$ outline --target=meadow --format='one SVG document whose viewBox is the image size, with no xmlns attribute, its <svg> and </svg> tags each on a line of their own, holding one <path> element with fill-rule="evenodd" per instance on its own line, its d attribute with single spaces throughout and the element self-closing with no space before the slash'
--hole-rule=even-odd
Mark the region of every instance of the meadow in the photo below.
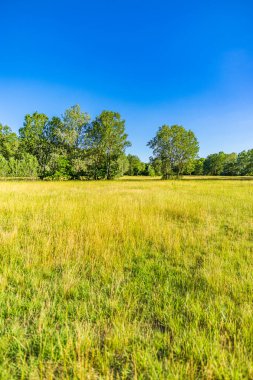
<svg viewBox="0 0 253 380">
<path fill-rule="evenodd" d="M 0 379 L 185 379 L 253 379 L 253 181 L 229 180 L 203 180 L 199 179 L 164 181 L 149 178 L 145 180 L 128 178 L 124 180 L 89 182 L 47 182 L 43 181 L 25 182 L 0 182 Z"/>
</svg>

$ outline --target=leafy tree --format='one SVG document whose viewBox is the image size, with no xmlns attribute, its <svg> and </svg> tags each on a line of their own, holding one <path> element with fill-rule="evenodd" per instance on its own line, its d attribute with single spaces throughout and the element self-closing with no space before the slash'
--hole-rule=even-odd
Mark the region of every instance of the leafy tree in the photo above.
<svg viewBox="0 0 253 380">
<path fill-rule="evenodd" d="M 118 174 L 119 176 L 123 176 L 123 175 L 128 173 L 129 167 L 129 162 L 127 156 L 124 154 L 122 154 L 118 159 L 118 165 L 119 169 Z"/>
<path fill-rule="evenodd" d="M 81 112 L 80 106 L 76 105 L 66 110 L 62 118 L 54 117 L 50 120 L 45 114 L 40 114 L 36 112 L 31 115 L 26 115 L 23 127 L 19 130 L 20 140 L 20 153 L 25 152 L 33 155 L 37 158 L 39 165 L 41 177 L 49 176 L 53 176 L 53 171 L 57 166 L 56 172 L 58 177 L 61 175 L 67 176 L 71 175 L 70 162 L 76 159 L 84 158 L 83 150 L 84 144 L 84 138 L 87 125 L 90 118 L 88 114 Z M 55 162 L 57 156 L 59 161 Z M 60 164 L 61 169 L 57 168 Z M 65 170 L 62 169 L 65 164 Z"/>
<path fill-rule="evenodd" d="M 156 176 L 162 176 L 162 163 L 161 159 L 157 158 L 150 157 L 150 165 L 154 170 Z"/>
<path fill-rule="evenodd" d="M 156 175 L 155 170 L 152 165 L 148 164 L 147 173 L 148 171 L 148 176 L 154 177 Z"/>
<path fill-rule="evenodd" d="M 15 157 L 11 157 L 8 162 L 8 176 L 11 177 L 23 177 L 20 174 L 20 162 L 19 160 L 14 158 Z"/>
<path fill-rule="evenodd" d="M 239 156 L 235 153 L 230 153 L 232 154 L 226 154 L 225 161 L 223 166 L 222 175 L 229 176 L 234 176 L 238 174 L 237 163 L 237 156 Z"/>
<path fill-rule="evenodd" d="M 154 168 L 151 163 L 145 163 L 144 165 L 144 169 L 141 173 L 141 175 L 148 176 L 152 176 L 152 177 L 156 175 L 157 175 Z"/>
<path fill-rule="evenodd" d="M 175 175 L 179 176 L 183 174 L 208 175 L 253 175 L 253 150 L 243 151 L 238 154 L 234 153 L 227 154 L 223 152 L 211 154 L 205 159 L 201 158 L 196 158 L 199 148 L 198 142 L 193 132 L 185 130 L 182 126 L 175 125 L 171 126 L 165 125 L 159 128 L 156 135 L 148 144 L 153 151 L 153 156 L 148 164 L 144 164 L 136 155 L 125 155 L 125 149 L 130 145 L 125 132 L 125 122 L 118 113 L 110 111 L 104 111 L 90 123 L 90 116 L 81 110 L 79 104 L 67 109 L 61 118 L 55 116 L 50 119 L 45 114 L 36 112 L 25 116 L 23 127 L 19 131 L 19 137 L 7 126 L 0 125 L 0 176 L 29 177 L 33 176 L 47 177 L 53 179 L 77 179 L 83 177 L 90 179 L 111 179 L 125 174 L 134 175 L 161 175 L 166 179 Z"/>
<path fill-rule="evenodd" d="M 87 151 L 88 159 L 88 176 L 94 179 L 104 178 L 111 179 L 116 176 L 119 170 L 119 164 L 118 159 L 124 152 L 126 147 L 130 146 L 125 129 L 125 121 L 121 119 L 120 114 L 112 111 L 103 111 L 90 125 L 87 129 L 85 140 L 85 147 Z"/>
<path fill-rule="evenodd" d="M 243 151 L 238 154 L 234 153 L 227 154 L 223 152 L 221 152 L 209 155 L 204 161 L 203 170 L 205 175 L 219 175 L 230 176 L 243 175 L 241 176 L 248 175 L 252 175 L 253 171 L 253 150 Z"/>
<path fill-rule="evenodd" d="M 11 131 L 10 127 L 9 127 L 5 125 L 5 126 L 0 123 L 0 154 L 8 160 L 11 157 L 15 156 L 16 153 L 18 148 L 18 139 L 17 135 L 13 132 Z"/>
<path fill-rule="evenodd" d="M 207 157 L 204 163 L 204 174 L 209 175 L 216 175 L 214 176 L 220 175 L 222 174 L 224 166 L 226 159 L 226 154 L 223 152 L 218 152 L 220 153 L 211 154 Z"/>
<path fill-rule="evenodd" d="M 62 118 L 62 120 L 58 118 L 52 119 L 52 124 L 53 130 L 51 134 L 56 139 L 58 143 L 65 147 L 69 153 L 73 153 L 74 150 L 78 149 L 82 149 L 84 145 L 84 138 L 87 126 L 91 117 L 86 113 L 82 112 L 79 105 L 75 105 L 66 110 Z"/>
<path fill-rule="evenodd" d="M 38 175 L 38 162 L 35 156 L 33 156 L 28 153 L 23 153 L 20 159 L 15 161 L 18 161 L 17 168 L 18 166 L 18 172 L 16 175 L 16 176 L 21 177 L 37 177 Z"/>
<path fill-rule="evenodd" d="M 253 175 L 253 149 L 246 151 L 245 150 L 241 152 L 238 154 L 236 166 L 237 166 L 237 173 L 240 175 Z"/>
<path fill-rule="evenodd" d="M 50 145 L 52 145 L 55 149 L 59 148 L 63 149 L 63 143 L 62 138 L 64 126 L 61 118 L 59 117 L 54 116 L 44 125 L 43 135 Z"/>
<path fill-rule="evenodd" d="M 7 177 L 9 172 L 9 169 L 8 162 L 5 157 L 1 154 L 0 155 L 0 177 Z"/>
<path fill-rule="evenodd" d="M 195 165 L 195 161 L 196 160 L 192 159 L 185 165 L 184 171 L 183 169 L 183 174 L 188 175 L 192 175 L 194 173 Z"/>
<path fill-rule="evenodd" d="M 45 131 L 47 128 L 48 118 L 45 114 L 41 114 L 36 112 L 31 115 L 29 114 L 25 115 L 25 120 L 23 126 L 19 131 L 20 141 L 20 152 L 21 154 L 25 152 L 30 154 L 36 157 L 38 161 L 40 169 L 40 174 L 42 177 L 45 175 L 46 169 L 47 164 L 50 158 L 51 148 L 49 143 L 45 135 Z"/>
<path fill-rule="evenodd" d="M 237 173 L 240 175 L 246 175 L 248 171 L 248 166 L 249 162 L 248 157 L 248 152 L 244 150 L 238 154 L 236 166 L 237 166 Z"/>
<path fill-rule="evenodd" d="M 128 175 L 132 176 L 136 176 L 142 174 L 145 169 L 145 164 L 141 161 L 139 157 L 135 155 L 128 154 L 127 159 L 128 159 L 129 167 L 127 173 Z"/>
<path fill-rule="evenodd" d="M 253 149 L 249 150 L 248 151 L 248 160 L 247 171 L 246 175 L 253 175 Z"/>
<path fill-rule="evenodd" d="M 75 179 L 79 179 L 86 176 L 87 168 L 87 164 L 83 157 L 79 157 L 77 158 L 73 158 L 70 162 L 70 170 L 71 178 Z"/>
<path fill-rule="evenodd" d="M 70 163 L 66 156 L 56 152 L 50 155 L 50 160 L 48 163 L 46 174 L 45 178 L 58 179 L 70 179 L 71 177 L 71 168 Z"/>
<path fill-rule="evenodd" d="M 196 175 L 200 176 L 203 175 L 204 169 L 204 165 L 205 159 L 203 158 L 196 158 L 198 159 L 194 160 L 194 169 L 193 174 Z"/>
<path fill-rule="evenodd" d="M 169 179 L 171 175 L 175 174 L 179 177 L 183 172 L 191 160 L 195 158 L 199 150 L 199 145 L 197 140 L 194 134 L 191 130 L 187 131 L 182 126 L 174 125 L 170 127 L 168 125 L 164 125 L 160 127 L 156 135 L 153 139 L 148 142 L 148 145 L 153 151 L 154 158 L 161 160 L 161 168 L 163 179 Z"/>
<path fill-rule="evenodd" d="M 36 112 L 31 115 L 29 114 L 25 115 L 25 120 L 22 128 L 19 129 L 19 133 L 21 145 L 21 149 L 33 155 L 37 155 L 40 154 L 41 149 L 44 148 L 43 139 L 44 141 L 44 130 L 48 121 L 48 117 L 44 114 Z"/>
<path fill-rule="evenodd" d="M 8 162 L 8 171 L 7 176 L 12 177 L 34 177 L 34 178 L 38 176 L 38 162 L 35 156 L 33 156 L 28 153 L 23 153 L 18 159 L 11 157 Z"/>
</svg>

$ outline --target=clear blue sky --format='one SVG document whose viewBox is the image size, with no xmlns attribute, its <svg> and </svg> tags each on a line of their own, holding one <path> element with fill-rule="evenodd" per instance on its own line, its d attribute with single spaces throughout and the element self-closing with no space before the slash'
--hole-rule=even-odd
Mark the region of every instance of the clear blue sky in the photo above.
<svg viewBox="0 0 253 380">
<path fill-rule="evenodd" d="M 0 0 L 0 122 L 10 125 L 16 132 L 22 124 L 24 113 L 45 112 L 50 116 L 63 113 L 65 108 L 77 103 L 86 111 L 94 116 L 104 109 L 119 111 L 126 120 L 126 127 L 133 145 L 129 151 L 138 154 L 143 159 L 147 160 L 151 153 L 145 143 L 153 137 L 158 127 L 163 124 L 181 124 L 195 132 L 200 142 L 202 156 L 221 150 L 229 152 L 253 148 L 253 0 L 232 1 L 186 0 L 173 1 L 167 0 L 46 0 L 42 1 L 14 0 Z"/>
</svg>

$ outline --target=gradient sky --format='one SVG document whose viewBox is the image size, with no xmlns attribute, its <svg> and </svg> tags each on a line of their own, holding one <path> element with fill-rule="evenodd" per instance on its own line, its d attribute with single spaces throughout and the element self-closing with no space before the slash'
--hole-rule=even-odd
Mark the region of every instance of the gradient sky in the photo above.
<svg viewBox="0 0 253 380">
<path fill-rule="evenodd" d="M 9 125 L 16 131 L 21 127 L 25 113 L 44 112 L 50 116 L 62 114 L 66 108 L 77 103 L 93 117 L 104 109 L 111 109 L 119 112 L 126 121 L 126 128 L 133 145 L 129 152 L 137 154 L 146 161 L 152 152 L 145 145 L 154 135 L 158 127 L 163 124 L 179 124 L 194 131 L 199 139 L 201 156 L 222 150 L 229 152 L 253 148 L 253 0 L 232 1 L 184 0 L 174 1 L 166 0 L 46 0 L 42 1 L 14 0 L 0 0 L 0 122 Z"/>
</svg>

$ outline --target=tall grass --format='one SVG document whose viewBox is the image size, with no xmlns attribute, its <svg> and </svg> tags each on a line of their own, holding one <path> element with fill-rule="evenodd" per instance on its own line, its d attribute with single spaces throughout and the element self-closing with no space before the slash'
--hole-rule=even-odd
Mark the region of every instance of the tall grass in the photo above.
<svg viewBox="0 0 253 380">
<path fill-rule="evenodd" d="M 43 183 L 39 182 L 4 182 L 0 183 L 0 366 L 0 379 L 253 379 L 253 181 L 136 181 Z"/>
</svg>

